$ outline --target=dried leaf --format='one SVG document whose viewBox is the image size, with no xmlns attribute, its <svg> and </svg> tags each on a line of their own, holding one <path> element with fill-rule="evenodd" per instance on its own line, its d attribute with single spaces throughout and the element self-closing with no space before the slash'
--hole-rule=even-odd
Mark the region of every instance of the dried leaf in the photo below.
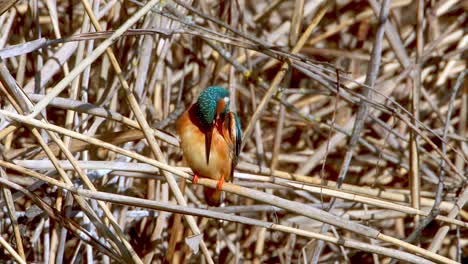
<svg viewBox="0 0 468 264">
<path fill-rule="evenodd" d="M 194 254 L 198 254 L 199 250 L 199 246 L 201 241 L 203 237 L 204 236 L 202 234 L 194 235 L 194 236 L 186 237 L 185 240 L 186 244 L 190 247 Z"/>
</svg>

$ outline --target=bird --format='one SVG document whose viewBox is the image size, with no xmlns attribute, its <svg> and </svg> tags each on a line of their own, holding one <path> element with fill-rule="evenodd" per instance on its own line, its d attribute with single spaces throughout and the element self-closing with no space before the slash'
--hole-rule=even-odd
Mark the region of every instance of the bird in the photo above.
<svg viewBox="0 0 468 264">
<path fill-rule="evenodd" d="M 199 177 L 212 179 L 218 181 L 216 189 L 204 188 L 204 194 L 206 202 L 210 206 L 219 206 L 221 203 L 221 191 L 223 182 L 233 180 L 233 173 L 239 158 L 242 135 L 240 120 L 237 114 L 229 110 L 229 91 L 220 86 L 210 86 L 201 92 L 196 102 L 189 107 L 180 117 L 176 123 L 176 129 L 180 139 L 180 144 L 184 158 L 194 173 L 192 183 L 197 184 Z"/>
</svg>

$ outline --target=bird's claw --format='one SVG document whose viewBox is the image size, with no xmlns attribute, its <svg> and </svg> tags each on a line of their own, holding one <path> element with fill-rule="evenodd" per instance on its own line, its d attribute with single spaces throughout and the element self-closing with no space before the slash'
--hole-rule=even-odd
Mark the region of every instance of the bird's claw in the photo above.
<svg viewBox="0 0 468 264">
<path fill-rule="evenodd" d="M 193 184 L 197 184 L 199 179 L 199 178 L 198 174 L 194 174 L 192 181 Z"/>
<path fill-rule="evenodd" d="M 223 190 L 222 189 L 222 186 L 224 182 L 224 178 L 222 178 L 218 181 L 217 186 L 217 188 L 215 188 L 219 191 Z"/>
</svg>

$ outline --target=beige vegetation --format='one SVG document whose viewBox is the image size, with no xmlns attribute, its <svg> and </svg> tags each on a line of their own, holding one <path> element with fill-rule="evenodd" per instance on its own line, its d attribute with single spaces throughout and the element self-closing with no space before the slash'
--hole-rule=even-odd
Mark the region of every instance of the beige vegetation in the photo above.
<svg viewBox="0 0 468 264">
<path fill-rule="evenodd" d="M 467 166 L 468 152 L 467 121 L 468 104 L 467 57 L 467 1 L 453 0 L 431 1 L 388 0 L 348 1 L 245 1 L 155 1 L 46 1 L 0 0 L 0 250 L 0 260 L 13 260 L 19 263 L 340 263 L 454 263 L 468 260 Z M 243 145 L 233 182 L 224 184 L 225 199 L 222 207 L 206 207 L 202 188 L 216 188 L 217 181 L 201 178 L 196 186 L 191 183 L 193 172 L 185 167 L 175 130 L 175 119 L 210 85 L 222 85 L 231 91 L 231 107 L 240 115 L 243 131 Z"/>
</svg>

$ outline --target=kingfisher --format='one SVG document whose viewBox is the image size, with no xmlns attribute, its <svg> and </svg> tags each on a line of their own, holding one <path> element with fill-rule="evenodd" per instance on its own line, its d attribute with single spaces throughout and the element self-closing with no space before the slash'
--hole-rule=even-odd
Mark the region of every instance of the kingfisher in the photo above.
<svg viewBox="0 0 468 264">
<path fill-rule="evenodd" d="M 181 140 L 181 147 L 183 152 L 183 156 L 194 173 L 193 182 L 195 185 L 198 181 L 199 177 L 210 178 L 218 181 L 216 189 L 206 188 L 204 190 L 205 199 L 208 205 L 213 206 L 219 206 L 221 202 L 221 189 L 224 182 L 232 180 L 235 167 L 237 164 L 241 146 L 242 132 L 240 122 L 238 115 L 234 112 L 229 111 L 229 91 L 222 87 L 218 86 L 210 86 L 201 93 L 195 103 L 191 105 L 177 121 L 177 132 Z"/>
</svg>

